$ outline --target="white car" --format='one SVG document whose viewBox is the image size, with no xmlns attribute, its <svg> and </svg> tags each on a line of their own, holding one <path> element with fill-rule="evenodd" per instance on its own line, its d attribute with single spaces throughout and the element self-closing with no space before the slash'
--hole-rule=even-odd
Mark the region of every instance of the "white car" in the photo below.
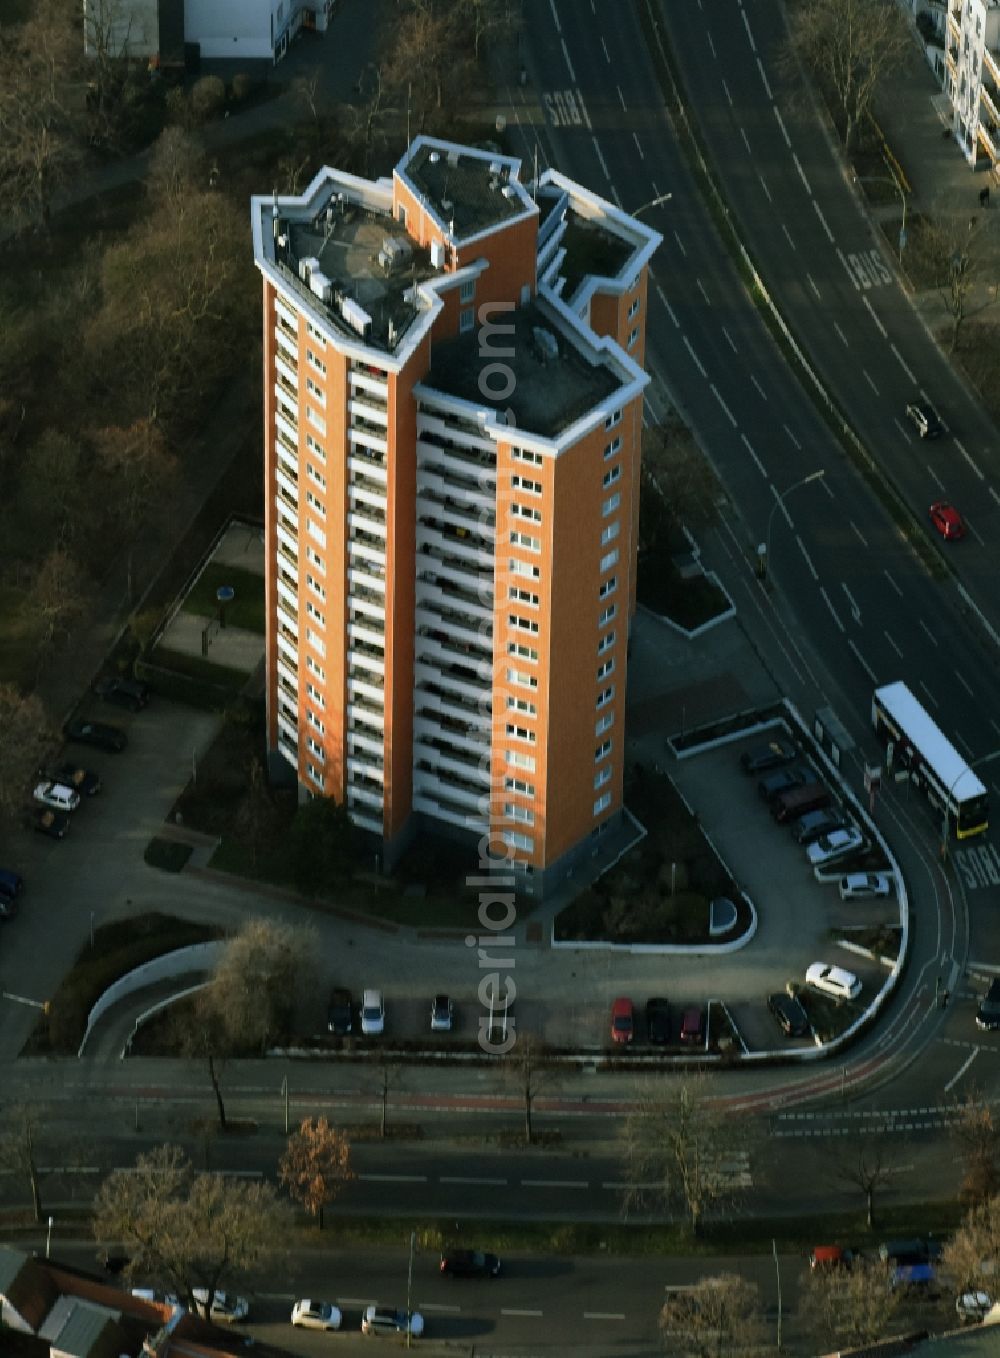
<svg viewBox="0 0 1000 1358">
<path fill-rule="evenodd" d="M 71 812 L 78 808 L 80 804 L 80 795 L 76 790 L 54 781 L 45 781 L 36 785 L 33 795 L 36 802 L 42 805 L 58 811 Z"/>
<path fill-rule="evenodd" d="M 870 898 L 884 898 L 890 895 L 892 887 L 891 874 L 880 872 L 878 873 L 853 873 L 845 875 L 840 879 L 839 888 L 841 899 L 846 900 Z"/>
<path fill-rule="evenodd" d="M 833 831 L 821 837 L 808 846 L 806 852 L 809 863 L 815 867 L 834 860 L 861 847 L 863 843 L 863 836 L 857 828 L 853 827 Z"/>
<path fill-rule="evenodd" d="M 854 974 L 838 967 L 816 962 L 809 966 L 806 973 L 806 984 L 841 999 L 856 999 L 861 994 L 862 983 Z"/>
<path fill-rule="evenodd" d="M 234 1323 L 246 1320 L 249 1316 L 249 1303 L 245 1298 L 216 1290 L 210 1308 L 210 1319 L 217 1323 Z M 204 1288 L 193 1288 L 192 1295 L 198 1306 L 200 1315 L 204 1318 L 204 1307 L 209 1292 Z"/>
<path fill-rule="evenodd" d="M 138 1287 L 132 1287 L 130 1291 L 130 1295 L 140 1300 L 155 1304 L 166 1304 L 175 1309 L 179 1308 L 184 1309 L 183 1304 L 174 1293 L 165 1293 L 157 1289 Z"/>
<path fill-rule="evenodd" d="M 991 1296 L 983 1291 L 970 1291 L 959 1295 L 956 1299 L 956 1311 L 960 1320 L 964 1323 L 981 1323 L 994 1306 Z"/>
<path fill-rule="evenodd" d="M 408 1313 L 404 1311 L 378 1307 L 373 1305 L 366 1308 L 362 1318 L 361 1329 L 362 1333 L 368 1335 L 404 1335 L 408 1333 L 413 1337 L 418 1337 L 424 1333 L 424 1318 L 417 1312 Z"/>
<path fill-rule="evenodd" d="M 384 1032 L 384 1005 L 381 991 L 376 989 L 365 989 L 363 993 L 361 1009 L 361 1032 L 365 1035 L 378 1035 Z"/>
<path fill-rule="evenodd" d="M 342 1313 L 335 1305 L 317 1300 L 303 1299 L 294 1304 L 291 1314 L 291 1322 L 293 1326 L 329 1331 L 341 1329 Z"/>
</svg>

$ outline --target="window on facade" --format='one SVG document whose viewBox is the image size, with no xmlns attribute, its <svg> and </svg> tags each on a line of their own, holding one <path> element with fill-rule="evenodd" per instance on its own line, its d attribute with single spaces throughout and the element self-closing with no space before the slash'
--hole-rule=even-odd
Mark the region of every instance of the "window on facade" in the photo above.
<svg viewBox="0 0 1000 1358">
<path fill-rule="evenodd" d="M 519 778 L 507 776 L 504 781 L 505 790 L 533 797 L 535 794 L 535 786 L 525 780 Z"/>
<path fill-rule="evenodd" d="M 543 460 L 542 455 L 532 450 L 517 448 L 516 447 L 511 449 L 511 454 L 513 459 L 541 467 Z"/>
<path fill-rule="evenodd" d="M 510 642 L 508 645 L 508 654 L 514 655 L 533 663 L 538 661 L 538 651 L 535 649 L 518 642 Z"/>
<path fill-rule="evenodd" d="M 600 814 L 610 806 L 611 802 L 611 793 L 605 793 L 594 802 L 594 815 Z"/>
<path fill-rule="evenodd" d="M 475 320 L 475 315 L 474 308 L 470 307 L 462 310 L 460 314 L 460 333 L 468 333 L 474 328 Z"/>
<path fill-rule="evenodd" d="M 627 319 L 631 320 L 639 311 L 641 303 L 639 298 L 635 298 L 628 309 Z"/>
<path fill-rule="evenodd" d="M 307 490 L 306 495 L 307 503 L 310 505 L 320 518 L 326 518 L 326 513 L 325 508 L 322 503 L 311 490 Z"/>
<path fill-rule="evenodd" d="M 513 723 L 506 723 L 506 733 L 508 737 L 534 744 L 536 740 L 535 733 L 526 728 L 517 725 Z"/>
<path fill-rule="evenodd" d="M 325 463 L 326 459 L 326 454 L 321 444 L 316 440 L 312 434 L 307 431 L 306 436 L 306 445 L 308 450 L 312 453 L 316 455 L 319 460 Z"/>
<path fill-rule="evenodd" d="M 510 559 L 509 564 L 509 568 L 512 574 L 535 580 L 540 579 L 540 568 L 535 565 L 515 559 Z"/>
<path fill-rule="evenodd" d="M 509 750 L 505 752 L 505 762 L 509 765 L 516 768 L 522 769 L 530 773 L 535 773 L 536 762 L 534 757 L 525 753 L 515 750 Z"/>
<path fill-rule="evenodd" d="M 607 713 L 598 720 L 595 726 L 595 736 L 600 736 L 613 725 L 614 717 L 614 713 Z"/>
<path fill-rule="evenodd" d="M 602 583 L 599 589 L 599 598 L 603 599 L 615 590 L 617 586 L 617 577 L 611 577 L 610 579 Z"/>
<path fill-rule="evenodd" d="M 516 545 L 533 552 L 540 553 L 541 549 L 541 542 L 538 538 L 513 530 L 510 534 L 510 541 L 511 545 Z"/>
<path fill-rule="evenodd" d="M 508 596 L 510 600 L 520 602 L 533 607 L 538 607 L 539 603 L 539 596 L 527 590 L 514 587 L 510 587 Z"/>
<path fill-rule="evenodd" d="M 511 479 L 512 487 L 533 494 L 540 495 L 543 491 L 543 487 L 541 483 L 518 474 L 514 474 Z"/>
<path fill-rule="evenodd" d="M 632 348 L 638 340 L 640 332 L 640 328 L 636 327 L 630 333 L 627 340 L 627 348 Z"/>
<path fill-rule="evenodd" d="M 463 303 L 468 303 L 473 301 L 475 295 L 476 283 L 475 279 L 464 280 L 461 285 L 460 290 L 460 301 Z"/>
<path fill-rule="evenodd" d="M 602 573 L 612 568 L 617 563 L 619 556 L 618 549 L 614 549 L 601 558 L 600 565 L 600 572 Z"/>
<path fill-rule="evenodd" d="M 619 480 L 621 476 L 621 465 L 616 465 L 608 470 L 604 475 L 602 484 L 606 488 L 610 486 Z"/>
<path fill-rule="evenodd" d="M 515 502 L 511 504 L 510 510 L 512 517 L 518 517 L 529 520 L 536 523 L 542 523 L 542 516 L 541 511 L 535 508 L 520 504 Z"/>
<path fill-rule="evenodd" d="M 617 425 L 622 419 L 622 410 L 618 409 L 610 413 L 607 417 L 605 423 L 606 430 L 609 430 Z"/>
<path fill-rule="evenodd" d="M 612 604 L 604 609 L 599 616 L 599 627 L 605 625 L 609 622 L 616 616 L 617 604 Z"/>
<path fill-rule="evenodd" d="M 326 400 L 325 394 L 319 386 L 314 381 L 311 377 L 307 376 L 306 383 L 307 389 L 313 396 L 321 406 L 325 406 Z"/>
<path fill-rule="evenodd" d="M 619 530 L 619 523 L 616 521 L 603 529 L 601 535 L 601 545 L 605 545 L 617 537 Z"/>
<path fill-rule="evenodd" d="M 598 642 L 597 651 L 598 655 L 602 654 L 614 645 L 616 637 L 615 631 L 611 631 L 602 637 Z"/>
<path fill-rule="evenodd" d="M 615 667 L 615 658 L 611 657 L 600 665 L 597 670 L 597 681 L 599 682 L 609 674 L 613 672 Z"/>
<path fill-rule="evenodd" d="M 598 709 L 606 705 L 614 699 L 614 686 L 612 685 L 601 691 L 597 699 L 596 706 Z"/>
<path fill-rule="evenodd" d="M 605 766 L 596 773 L 594 780 L 594 789 L 598 789 L 610 780 L 612 776 L 612 771 L 610 767 Z"/>
<path fill-rule="evenodd" d="M 325 376 L 327 372 L 326 364 L 319 358 L 311 348 L 307 348 L 306 354 L 308 363 L 318 372 Z"/>
<path fill-rule="evenodd" d="M 507 819 L 516 823 L 520 823 L 532 826 L 534 823 L 534 813 L 530 808 L 521 806 L 514 803 L 505 803 L 504 813 Z"/>
<path fill-rule="evenodd" d="M 612 496 L 608 497 L 602 504 L 602 517 L 606 517 L 617 510 L 620 504 L 621 497 L 619 492 L 615 492 Z"/>
<path fill-rule="evenodd" d="M 518 711 L 530 716 L 537 716 L 537 710 L 536 705 L 528 700 L 513 696 L 508 696 L 507 701 L 507 706 L 508 710 Z"/>
<path fill-rule="evenodd" d="M 533 634 L 538 634 L 539 630 L 539 623 L 536 621 L 522 618 L 516 615 L 509 615 L 509 625 L 514 628 L 527 631 Z"/>
<path fill-rule="evenodd" d="M 518 686 L 533 689 L 537 689 L 538 685 L 538 681 L 537 677 L 516 669 L 507 668 L 507 681 L 512 684 Z"/>
<path fill-rule="evenodd" d="M 621 448 L 621 436 L 616 436 L 604 449 L 603 457 L 606 462 L 617 454 Z"/>
<path fill-rule="evenodd" d="M 595 750 L 595 762 L 599 762 L 611 754 L 612 746 L 612 740 L 608 739 L 599 745 Z"/>
</svg>

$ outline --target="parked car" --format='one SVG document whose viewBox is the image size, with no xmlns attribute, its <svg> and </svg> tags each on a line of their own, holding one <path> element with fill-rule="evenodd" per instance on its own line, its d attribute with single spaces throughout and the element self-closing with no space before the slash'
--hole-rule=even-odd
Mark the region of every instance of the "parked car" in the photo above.
<svg viewBox="0 0 1000 1358">
<path fill-rule="evenodd" d="M 927 1262 L 929 1257 L 926 1242 L 920 1238 L 902 1238 L 889 1240 L 880 1243 L 878 1250 L 879 1257 L 882 1262 L 900 1265 L 907 1265 Z"/>
<path fill-rule="evenodd" d="M 962 1323 L 981 1323 L 993 1308 L 993 1300 L 989 1293 L 982 1291 L 970 1291 L 959 1295 L 956 1299 L 955 1307 L 957 1315 Z"/>
<path fill-rule="evenodd" d="M 418 1337 L 424 1333 L 424 1319 L 419 1313 L 369 1306 L 364 1312 L 361 1324 L 362 1334 L 390 1335 L 409 1334 L 413 1337 Z"/>
<path fill-rule="evenodd" d="M 862 982 L 853 974 L 839 967 L 817 962 L 810 965 L 806 973 L 806 983 L 817 989 L 841 999 L 857 999 L 862 990 Z"/>
<path fill-rule="evenodd" d="M 444 1275 L 454 1277 L 498 1277 L 501 1271 L 501 1259 L 495 1254 L 478 1250 L 456 1249 L 442 1254 L 440 1262 L 440 1272 Z"/>
<path fill-rule="evenodd" d="M 857 872 L 844 875 L 839 882 L 839 892 L 842 900 L 874 898 L 887 898 L 892 892 L 892 878 L 888 872 L 865 873 Z"/>
<path fill-rule="evenodd" d="M 327 1016 L 327 1025 L 328 1031 L 337 1035 L 346 1035 L 351 1033 L 353 1025 L 353 1003 L 350 991 L 344 988 L 338 987 L 333 989 L 329 1000 Z"/>
<path fill-rule="evenodd" d="M 308 1299 L 303 1299 L 295 1302 L 291 1312 L 291 1324 L 296 1327 L 330 1331 L 339 1330 L 342 1322 L 342 1314 L 339 1308 L 331 1303 Z"/>
<path fill-rule="evenodd" d="M 906 416 L 915 427 L 921 439 L 933 439 L 939 437 L 943 432 L 943 426 L 936 411 L 930 403 L 925 401 L 914 401 L 906 405 Z"/>
<path fill-rule="evenodd" d="M 809 863 L 813 866 L 820 866 L 833 861 L 848 854 L 861 847 L 864 841 L 861 832 L 855 827 L 829 832 L 808 846 L 806 852 Z"/>
<path fill-rule="evenodd" d="M 13 870 L 0 868 L 0 918 L 12 918 L 17 912 L 17 902 L 24 886 L 24 880 L 22 876 Z"/>
<path fill-rule="evenodd" d="M 249 1316 L 249 1303 L 245 1298 L 218 1290 L 213 1295 L 210 1310 L 210 1319 L 216 1323 L 235 1323 L 247 1320 Z M 192 1295 L 199 1307 L 199 1314 L 204 1315 L 203 1309 L 208 1297 L 208 1290 L 204 1288 L 193 1288 Z"/>
<path fill-rule="evenodd" d="M 57 839 L 63 838 L 69 829 L 70 820 L 68 814 L 50 809 L 40 807 L 29 815 L 29 823 L 35 831 Z"/>
<path fill-rule="evenodd" d="M 99 793 L 102 788 L 102 782 L 100 777 L 96 772 L 85 769 L 72 762 L 68 762 L 57 767 L 48 775 L 51 779 L 73 789 L 79 793 L 81 797 L 91 797 Z"/>
<path fill-rule="evenodd" d="M 143 1287 L 132 1287 L 129 1294 L 140 1300 L 156 1304 L 164 1304 L 176 1308 L 186 1309 L 176 1294 L 162 1291 L 158 1289 Z"/>
<path fill-rule="evenodd" d="M 989 986 L 977 1009 L 975 1023 L 981 1030 L 994 1031 L 1000 1029 L 1000 977 L 995 977 L 991 981 Z"/>
<path fill-rule="evenodd" d="M 759 781 L 757 785 L 758 793 L 762 800 L 769 802 L 783 793 L 815 780 L 815 774 L 812 769 L 802 765 L 790 765 L 779 769 Z"/>
<path fill-rule="evenodd" d="M 618 997 L 612 1004 L 610 1029 L 612 1042 L 619 1044 L 630 1044 L 633 1040 L 635 1032 L 634 1017 L 634 1008 L 631 1000 L 625 997 Z"/>
<path fill-rule="evenodd" d="M 933 1290 L 937 1280 L 936 1272 L 932 1264 L 925 1262 L 924 1263 L 904 1264 L 894 1267 L 891 1278 L 891 1287 L 895 1290 L 902 1289 L 919 1293 L 928 1293 Z"/>
<path fill-rule="evenodd" d="M 852 1250 L 833 1245 L 821 1245 L 813 1248 L 810 1257 L 810 1270 L 815 1271 L 831 1268 L 849 1268 L 853 1260 L 854 1255 Z"/>
<path fill-rule="evenodd" d="M 801 1037 L 811 1031 L 808 1016 L 800 1000 L 783 992 L 777 992 L 768 996 L 767 1007 L 781 1030 L 787 1037 Z"/>
<path fill-rule="evenodd" d="M 36 785 L 33 792 L 33 800 L 41 805 L 58 811 L 71 812 L 77 809 L 80 804 L 80 796 L 78 792 L 57 782 L 51 781 L 43 781 Z"/>
<path fill-rule="evenodd" d="M 966 526 L 961 514 L 954 505 L 946 501 L 939 501 L 932 504 L 929 509 L 929 516 L 934 527 L 945 540 L 959 540 L 965 537 Z"/>
<path fill-rule="evenodd" d="M 454 1008 L 452 1000 L 445 994 L 438 994 L 432 999 L 430 1014 L 430 1027 L 432 1032 L 443 1031 L 451 1031 L 453 1026 Z"/>
<path fill-rule="evenodd" d="M 832 809 L 822 809 L 807 813 L 793 823 L 793 835 L 797 843 L 803 846 L 807 846 L 819 838 L 838 830 L 848 828 L 842 814 Z"/>
<path fill-rule="evenodd" d="M 376 989 L 365 989 L 363 993 L 361 1011 L 361 1032 L 365 1035 L 378 1035 L 384 1032 L 384 1004 L 381 991 Z"/>
<path fill-rule="evenodd" d="M 80 719 L 76 719 L 66 723 L 63 729 L 66 739 L 73 742 L 93 746 L 112 753 L 118 753 L 125 749 L 128 743 L 126 734 L 121 729 L 110 724 Z"/>
<path fill-rule="evenodd" d="M 670 1042 L 671 1031 L 669 1002 L 665 998 L 655 997 L 648 1000 L 645 1008 L 647 1036 L 650 1043 L 664 1045 Z"/>
<path fill-rule="evenodd" d="M 686 1008 L 682 1014 L 679 1037 L 682 1045 L 694 1044 L 703 1045 L 705 1040 L 704 1023 L 704 1012 L 700 1006 Z"/>
<path fill-rule="evenodd" d="M 135 712 L 147 707 L 149 700 L 149 689 L 145 683 L 121 677 L 107 677 L 98 681 L 94 687 L 94 692 L 105 701 Z"/>
<path fill-rule="evenodd" d="M 795 747 L 787 740 L 775 739 L 742 753 L 740 757 L 740 764 L 743 771 L 749 775 L 754 775 L 766 772 L 791 762 L 796 756 Z"/>
</svg>

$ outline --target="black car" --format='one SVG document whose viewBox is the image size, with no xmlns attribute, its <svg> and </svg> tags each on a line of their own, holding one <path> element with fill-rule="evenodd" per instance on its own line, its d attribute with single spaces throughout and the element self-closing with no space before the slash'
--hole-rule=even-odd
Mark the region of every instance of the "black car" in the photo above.
<svg viewBox="0 0 1000 1358">
<path fill-rule="evenodd" d="M 743 753 L 740 757 L 740 764 L 743 771 L 750 775 L 763 773 L 789 763 L 795 758 L 796 752 L 794 747 L 789 741 L 775 739 Z"/>
<path fill-rule="evenodd" d="M 671 1035 L 670 1018 L 670 1005 L 666 999 L 657 997 L 648 1000 L 645 1008 L 647 1032 L 649 1043 L 663 1045 L 669 1044 Z"/>
<path fill-rule="evenodd" d="M 441 1256 L 440 1271 L 443 1275 L 455 1277 L 498 1277 L 501 1270 L 501 1259 L 494 1254 L 476 1250 L 459 1249 L 447 1252 Z"/>
<path fill-rule="evenodd" d="M 149 690 L 147 685 L 138 681 L 113 676 L 100 679 L 93 690 L 106 701 L 135 712 L 145 708 L 149 701 Z"/>
<path fill-rule="evenodd" d="M 45 775 L 51 779 L 78 792 L 81 797 L 91 797 L 99 793 L 102 787 L 102 782 L 100 777 L 96 772 L 83 768 L 72 762 L 67 762 L 53 769 Z"/>
<path fill-rule="evenodd" d="M 759 796 L 766 802 L 770 802 L 783 793 L 802 786 L 807 782 L 815 780 L 815 775 L 811 769 L 802 765 L 793 765 L 782 768 L 759 781 L 757 787 Z"/>
<path fill-rule="evenodd" d="M 981 1029 L 991 1031 L 1000 1030 L 1000 976 L 992 980 L 985 994 L 978 1007 L 976 1015 L 976 1025 Z"/>
<path fill-rule="evenodd" d="M 76 719 L 67 723 L 64 728 L 64 734 L 67 740 L 77 743 L 90 745 L 112 753 L 122 752 L 127 744 L 127 736 L 120 728 L 105 723 Z"/>
<path fill-rule="evenodd" d="M 69 827 L 70 815 L 47 808 L 41 807 L 29 813 L 30 823 L 34 830 L 50 837 L 60 839 L 64 837 Z"/>
<path fill-rule="evenodd" d="M 944 432 L 943 426 L 937 413 L 929 403 L 924 401 L 910 403 L 906 407 L 906 413 L 907 417 L 915 427 L 921 439 L 933 439 L 938 437 Z"/>
<path fill-rule="evenodd" d="M 940 1258 L 941 1247 L 936 1241 L 917 1238 L 907 1238 L 886 1241 L 879 1244 L 878 1253 L 880 1261 L 898 1266 L 909 1267 L 926 1264 Z"/>
<path fill-rule="evenodd" d="M 810 1030 L 809 1020 L 804 1007 L 798 999 L 782 992 L 777 992 L 768 996 L 767 1007 L 781 1030 L 786 1036 L 794 1038 L 805 1036 Z"/>
<path fill-rule="evenodd" d="M 345 988 L 335 988 L 332 992 L 328 1007 L 328 1031 L 337 1035 L 346 1035 L 351 1033 L 353 1024 L 353 1005 L 351 993 Z"/>
<path fill-rule="evenodd" d="M 806 814 L 793 823 L 793 834 L 797 843 L 804 846 L 811 844 L 817 839 L 836 830 L 848 828 L 845 818 L 835 809 L 820 809 Z"/>
</svg>

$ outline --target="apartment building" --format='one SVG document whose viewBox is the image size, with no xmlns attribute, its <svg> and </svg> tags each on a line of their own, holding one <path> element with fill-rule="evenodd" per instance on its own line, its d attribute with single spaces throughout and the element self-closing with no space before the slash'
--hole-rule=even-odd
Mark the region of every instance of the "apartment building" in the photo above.
<svg viewBox="0 0 1000 1358">
<path fill-rule="evenodd" d="M 280 61 L 293 38 L 304 28 L 324 33 L 332 16 L 335 0 L 83 0 L 85 52 L 92 57 L 99 51 L 131 59 L 148 59 L 162 65 L 179 65 L 185 61 L 185 45 L 202 60 Z"/>
<path fill-rule="evenodd" d="M 1000 161 L 1000 0 L 946 0 L 947 6 L 944 35 L 944 89 L 950 104 L 955 137 L 971 167 L 977 170 L 994 169 Z"/>
<path fill-rule="evenodd" d="M 634 610 L 647 273 L 659 234 L 555 171 L 526 186 L 516 158 L 419 136 L 387 178 L 370 182 L 327 167 L 300 196 L 252 199 L 254 254 L 263 282 L 268 737 L 272 771 L 293 770 L 303 796 L 323 794 L 344 802 L 388 867 L 421 829 L 489 842 L 513 861 L 521 890 L 540 896 L 621 819 L 628 633 Z"/>
</svg>

